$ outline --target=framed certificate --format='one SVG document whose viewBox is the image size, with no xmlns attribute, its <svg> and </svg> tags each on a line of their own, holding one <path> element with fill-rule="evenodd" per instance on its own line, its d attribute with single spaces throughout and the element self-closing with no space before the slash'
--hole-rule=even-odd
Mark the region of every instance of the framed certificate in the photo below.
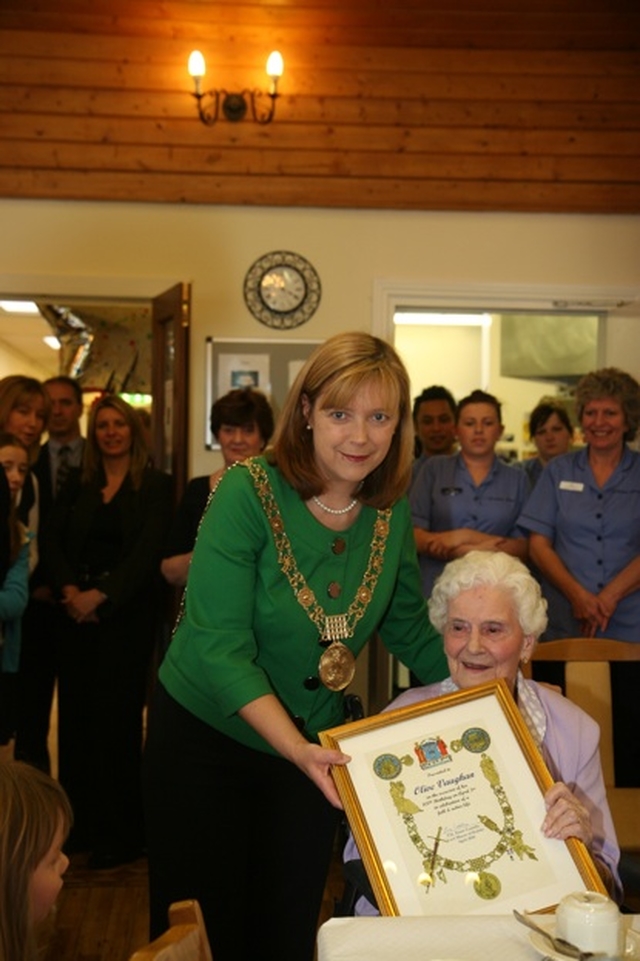
<svg viewBox="0 0 640 961">
<path fill-rule="evenodd" d="M 383 915 L 510 913 L 512 909 L 551 911 L 564 895 L 583 888 L 606 892 L 591 858 L 582 842 L 546 839 L 540 829 L 545 816 L 544 792 L 554 782 L 503 678 L 472 688 L 320 732 L 321 743 L 352 756 L 349 765 L 334 767 L 333 775 L 380 910 Z"/>
</svg>

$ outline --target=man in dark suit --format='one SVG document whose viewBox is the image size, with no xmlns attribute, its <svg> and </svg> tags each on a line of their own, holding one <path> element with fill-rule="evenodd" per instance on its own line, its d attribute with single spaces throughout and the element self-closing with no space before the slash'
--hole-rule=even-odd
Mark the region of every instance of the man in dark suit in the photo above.
<svg viewBox="0 0 640 961">
<path fill-rule="evenodd" d="M 30 578 L 30 598 L 23 618 L 20 672 L 21 700 L 15 748 L 15 756 L 49 772 L 50 760 L 47 744 L 49 722 L 57 672 L 56 642 L 57 606 L 50 586 L 47 582 L 42 567 L 38 565 Z M 72 378 L 61 375 L 47 380 L 43 383 L 51 402 L 47 442 L 41 446 L 38 458 L 32 470 L 38 481 L 39 495 L 39 534 L 44 529 L 51 506 L 70 471 L 81 466 L 84 444 L 80 429 L 80 420 L 83 410 L 82 392 L 79 383 Z"/>
</svg>

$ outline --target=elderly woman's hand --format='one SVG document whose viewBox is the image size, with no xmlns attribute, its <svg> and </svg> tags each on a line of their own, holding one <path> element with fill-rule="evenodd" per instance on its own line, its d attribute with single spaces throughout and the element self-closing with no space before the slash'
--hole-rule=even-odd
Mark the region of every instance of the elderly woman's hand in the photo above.
<svg viewBox="0 0 640 961">
<path fill-rule="evenodd" d="M 585 807 L 563 782 L 556 782 L 546 793 L 544 799 L 547 813 L 542 825 L 542 831 L 545 837 L 565 840 L 571 837 L 581 840 L 590 848 L 593 838 L 593 833 L 589 813 Z"/>
</svg>

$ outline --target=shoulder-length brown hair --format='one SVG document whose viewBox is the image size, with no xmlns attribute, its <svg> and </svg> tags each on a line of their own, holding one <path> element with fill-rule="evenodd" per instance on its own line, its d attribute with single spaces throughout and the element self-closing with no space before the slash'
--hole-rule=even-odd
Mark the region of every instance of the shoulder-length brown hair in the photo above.
<svg viewBox="0 0 640 961">
<path fill-rule="evenodd" d="M 360 388 L 372 386 L 382 391 L 385 407 L 398 412 L 399 420 L 389 451 L 383 462 L 366 478 L 358 495 L 362 502 L 378 508 L 387 508 L 406 493 L 410 477 L 414 438 L 411 414 L 410 384 L 406 370 L 394 348 L 384 341 L 367 333 L 349 332 L 335 335 L 316 348 L 301 370 L 287 396 L 277 423 L 272 457 L 285 477 L 304 500 L 323 492 L 324 483 L 315 462 L 313 432 L 307 429 L 307 418 L 303 410 L 303 397 L 312 409 L 321 397 L 322 408 L 346 406 Z"/>
<path fill-rule="evenodd" d="M 82 483 L 91 483 L 99 476 L 102 468 L 102 455 L 96 439 L 96 420 L 100 411 L 106 408 L 114 409 L 122 415 L 131 431 L 131 444 L 129 473 L 134 490 L 140 488 L 144 471 L 149 464 L 149 454 L 143 434 L 141 421 L 135 409 L 120 397 L 114 394 L 106 394 L 96 400 L 91 408 L 87 432 L 87 438 L 84 451 L 82 474 Z"/>
<path fill-rule="evenodd" d="M 0 380 L 0 429 L 4 430 L 9 416 L 12 410 L 29 401 L 35 396 L 41 397 L 44 402 L 44 430 L 47 426 L 51 408 L 51 401 L 42 383 L 38 379 L 23 375 L 8 375 Z M 40 446 L 41 436 L 39 436 L 28 449 L 30 465 L 34 463 L 37 458 Z"/>
<path fill-rule="evenodd" d="M 73 818 L 69 801 L 61 785 L 47 774 L 23 762 L 10 761 L 0 764 L 0 961 L 35 961 L 37 956 L 34 927 L 30 909 L 31 902 L 30 889 L 33 873 L 50 848 L 60 827 L 65 839 L 69 831 Z"/>
</svg>

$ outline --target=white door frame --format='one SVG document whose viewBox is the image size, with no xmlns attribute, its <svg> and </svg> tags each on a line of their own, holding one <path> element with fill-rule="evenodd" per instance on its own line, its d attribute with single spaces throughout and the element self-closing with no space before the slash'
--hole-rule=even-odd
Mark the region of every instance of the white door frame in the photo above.
<svg viewBox="0 0 640 961">
<path fill-rule="evenodd" d="M 393 321 L 395 312 L 401 307 L 435 310 L 460 310 L 497 312 L 523 310 L 556 311 L 574 310 L 584 312 L 593 311 L 609 313 L 635 305 L 640 309 L 640 287 L 602 287 L 549 285 L 471 284 L 435 285 L 427 281 L 390 280 L 374 279 L 372 310 L 372 334 L 390 342 L 394 342 Z"/>
</svg>

